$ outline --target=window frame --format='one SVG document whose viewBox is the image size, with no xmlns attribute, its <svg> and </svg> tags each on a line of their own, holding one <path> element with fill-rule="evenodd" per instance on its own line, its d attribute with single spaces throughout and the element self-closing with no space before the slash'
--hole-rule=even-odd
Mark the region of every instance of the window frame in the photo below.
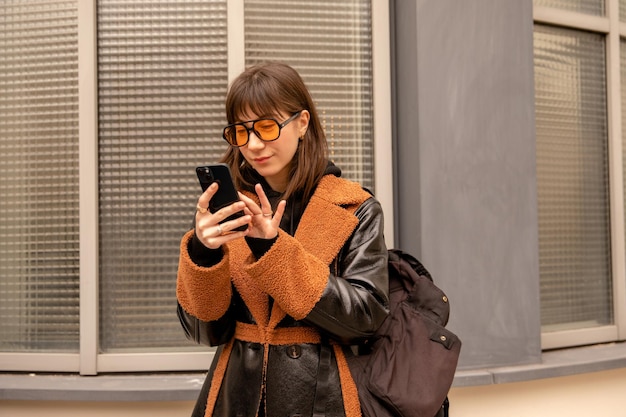
<svg viewBox="0 0 626 417">
<path fill-rule="evenodd" d="M 79 353 L 40 353 L 0 352 L 0 367 L 5 371 L 60 372 L 71 372 L 87 375 L 110 372 L 206 371 L 214 354 L 211 350 L 188 352 L 100 353 L 98 339 L 99 320 L 98 269 L 99 262 L 98 237 L 98 167 L 97 42 L 97 0 L 81 1 L 77 2 L 78 14 L 79 122 L 79 161 L 80 291 L 79 295 L 80 343 Z M 394 240 L 394 221 L 392 159 L 391 81 L 389 1 L 371 1 L 372 13 L 372 50 L 374 113 L 374 180 L 378 198 L 385 213 L 385 236 L 388 246 L 392 247 Z M 244 0 L 229 0 L 227 8 L 228 64 L 229 83 L 243 70 L 245 65 L 244 34 L 239 27 L 228 22 L 243 22 Z"/>
<path fill-rule="evenodd" d="M 610 257 L 612 277 L 614 324 L 593 328 L 547 332 L 541 333 L 541 345 L 543 350 L 616 341 L 626 339 L 626 287 L 624 209 L 624 182 L 623 177 L 621 107 L 620 40 L 626 37 L 626 23 L 619 22 L 619 0 L 606 0 L 606 16 L 595 16 L 546 7 L 533 7 L 533 21 L 540 24 L 604 34 L 606 53 L 607 122 L 608 139 L 610 241 L 611 249 Z"/>
</svg>

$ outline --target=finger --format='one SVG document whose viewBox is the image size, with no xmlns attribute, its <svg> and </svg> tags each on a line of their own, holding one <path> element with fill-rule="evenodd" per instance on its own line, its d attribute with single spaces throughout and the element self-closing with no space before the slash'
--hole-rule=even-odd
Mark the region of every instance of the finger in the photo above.
<svg viewBox="0 0 626 417">
<path fill-rule="evenodd" d="M 202 229 L 201 234 L 197 234 L 197 236 L 204 246 L 212 249 L 216 249 L 224 244 L 236 239 L 246 236 L 249 232 L 249 228 L 243 231 L 230 232 L 226 230 L 225 224 L 220 225 L 215 225 Z"/>
<path fill-rule="evenodd" d="M 213 222 L 221 222 L 232 215 L 243 210 L 246 206 L 244 202 L 238 201 L 219 210 L 213 213 Z"/>
<path fill-rule="evenodd" d="M 262 213 L 261 208 L 257 205 L 255 201 L 245 195 L 241 193 L 239 193 L 240 200 L 244 202 L 247 208 L 250 212 L 250 214 L 254 215 Z"/>
<path fill-rule="evenodd" d="M 207 213 L 208 212 L 208 208 L 203 207 L 199 204 L 197 204 L 196 209 L 198 213 L 203 214 Z"/>
<path fill-rule="evenodd" d="M 217 183 L 212 183 L 202 194 L 199 198 L 197 202 L 197 208 L 199 212 L 201 212 L 200 208 L 205 208 L 208 210 L 209 203 L 212 198 L 215 194 L 219 188 Z"/>
<path fill-rule="evenodd" d="M 261 208 L 263 215 L 267 217 L 271 217 L 272 213 L 272 210 L 271 205 L 260 183 L 255 185 L 255 190 L 259 198 L 259 200 L 261 204 Z"/>
<path fill-rule="evenodd" d="M 245 227 L 245 229 L 249 229 L 252 217 L 249 215 L 245 215 L 240 217 L 220 223 L 221 234 L 225 234 L 232 233 L 239 231 L 240 230 L 236 230 L 241 227 Z"/>
<path fill-rule="evenodd" d="M 286 202 L 285 200 L 281 200 L 278 205 L 276 209 L 276 211 L 272 219 L 272 220 L 277 226 L 281 224 L 280 223 L 284 214 L 286 206 Z"/>
</svg>

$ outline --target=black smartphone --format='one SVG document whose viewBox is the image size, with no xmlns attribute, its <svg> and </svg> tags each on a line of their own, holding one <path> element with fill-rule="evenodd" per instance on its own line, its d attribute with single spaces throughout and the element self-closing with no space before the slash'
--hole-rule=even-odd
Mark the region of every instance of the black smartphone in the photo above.
<svg viewBox="0 0 626 417">
<path fill-rule="evenodd" d="M 219 186 L 218 190 L 209 202 L 209 210 L 213 213 L 222 208 L 230 205 L 240 200 L 231 175 L 228 165 L 224 164 L 216 164 L 196 167 L 196 173 L 203 191 L 205 191 L 213 182 L 217 182 Z M 243 209 L 224 219 L 221 223 L 238 218 L 244 215 Z M 248 225 L 245 224 L 232 231 L 242 231 L 247 229 Z"/>
</svg>

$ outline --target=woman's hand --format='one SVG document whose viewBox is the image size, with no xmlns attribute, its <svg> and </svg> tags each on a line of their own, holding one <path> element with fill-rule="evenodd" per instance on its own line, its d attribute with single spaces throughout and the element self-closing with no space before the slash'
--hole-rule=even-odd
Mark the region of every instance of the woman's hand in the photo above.
<svg viewBox="0 0 626 417">
<path fill-rule="evenodd" d="M 199 198 L 197 204 L 197 209 L 195 221 L 195 233 L 198 239 L 207 247 L 215 250 L 225 243 L 249 234 L 251 228 L 241 231 L 231 231 L 242 225 L 250 224 L 252 216 L 247 214 L 234 220 L 231 220 L 220 224 L 220 222 L 235 213 L 244 209 L 247 204 L 242 201 L 236 202 L 213 213 L 208 210 L 208 206 L 210 201 L 218 190 L 218 184 L 213 182 Z"/>
<path fill-rule="evenodd" d="M 286 205 L 286 201 L 281 200 L 278 205 L 275 213 L 272 213 L 271 205 L 261 185 L 257 183 L 255 190 L 259 198 L 260 203 L 260 207 L 251 199 L 240 193 L 240 198 L 245 204 L 244 213 L 249 216 L 251 219 L 248 231 L 248 236 L 257 238 L 272 239 L 277 236 L 279 227 Z"/>
</svg>

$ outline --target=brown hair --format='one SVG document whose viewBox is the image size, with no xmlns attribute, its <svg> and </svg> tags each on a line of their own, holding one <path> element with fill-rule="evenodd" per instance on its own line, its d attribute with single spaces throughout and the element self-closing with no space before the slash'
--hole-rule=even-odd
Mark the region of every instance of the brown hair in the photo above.
<svg viewBox="0 0 626 417">
<path fill-rule="evenodd" d="M 302 78 L 292 67 L 280 62 L 265 62 L 251 67 L 242 72 L 232 83 L 226 96 L 226 116 L 229 124 L 241 121 L 241 117 L 250 111 L 260 117 L 277 117 L 281 112 L 290 115 L 302 110 L 307 110 L 310 114 L 309 125 L 291 162 L 290 175 L 291 179 L 282 197 L 286 199 L 296 194 L 301 194 L 306 200 L 310 197 L 316 185 L 323 175 L 327 164 L 327 144 L 325 135 L 311 96 Z M 248 188 L 254 185 L 254 170 L 246 161 L 238 148 L 230 146 L 221 160 L 230 166 L 236 186 Z"/>
</svg>

